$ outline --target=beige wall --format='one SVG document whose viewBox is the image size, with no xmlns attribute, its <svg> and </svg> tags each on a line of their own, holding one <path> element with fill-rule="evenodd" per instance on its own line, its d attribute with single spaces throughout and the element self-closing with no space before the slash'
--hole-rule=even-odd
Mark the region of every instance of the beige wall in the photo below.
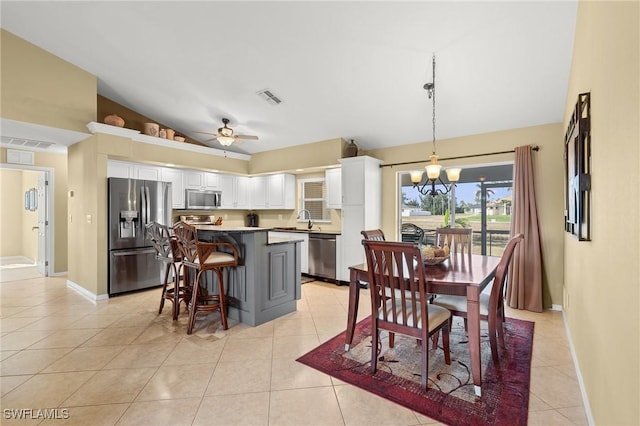
<svg viewBox="0 0 640 426">
<path fill-rule="evenodd" d="M 0 169 L 0 190 L 2 194 L 2 201 L 0 204 L 0 257 L 18 256 L 22 256 L 22 238 L 21 225 L 23 205 L 22 178 L 22 172 L 15 170 Z"/>
<path fill-rule="evenodd" d="M 107 294 L 107 286 L 106 195 L 106 156 L 98 154 L 96 136 L 68 147 L 68 154 L 69 169 L 68 174 L 68 190 L 73 193 L 73 197 L 69 197 L 68 206 L 69 221 L 68 226 L 68 263 L 69 267 L 68 274 L 69 280 L 83 287 L 92 293 L 98 295 Z"/>
<path fill-rule="evenodd" d="M 561 182 L 563 178 L 563 132 L 560 124 L 545 125 L 438 141 L 437 152 L 441 158 L 505 151 L 524 145 L 537 145 L 541 148 L 534 156 L 534 167 L 536 175 L 535 189 L 537 198 L 543 260 L 543 294 L 545 307 L 562 304 L 563 270 L 562 256 L 563 248 L 563 191 Z M 384 233 L 399 238 L 397 234 L 398 213 L 397 209 L 398 191 L 397 172 L 424 168 L 425 163 L 390 167 L 383 167 L 382 210 L 382 225 Z M 392 148 L 368 151 L 367 155 L 380 159 L 386 164 L 426 159 L 431 153 L 431 141 Z M 514 153 L 455 160 L 439 161 L 446 167 L 457 165 L 462 167 L 475 165 L 514 162 Z"/>
<path fill-rule="evenodd" d="M 565 264 L 566 318 L 595 424 L 620 425 L 640 425 L 640 319 L 639 314 L 640 290 L 640 177 L 639 124 L 640 2 L 601 2 L 581 1 L 579 5 L 573 59 L 565 115 L 568 119 L 580 92 L 591 92 L 592 201 L 592 242 L 580 242 L 565 233 Z"/>
<path fill-rule="evenodd" d="M 342 158 L 342 154 L 346 143 L 343 139 L 338 138 L 330 140 L 306 144 L 293 147 L 269 151 L 258 153 L 252 156 L 249 166 L 249 174 L 257 174 L 275 171 L 291 171 L 299 168 L 306 169 L 317 167 L 325 167 L 329 165 L 339 165 L 338 159 Z"/>
<path fill-rule="evenodd" d="M 71 130 L 86 132 L 86 123 L 96 120 L 96 103 L 97 81 L 96 77 L 4 30 L 0 30 L 0 43 L 1 47 L 0 74 L 2 117 L 15 120 Z"/>
</svg>

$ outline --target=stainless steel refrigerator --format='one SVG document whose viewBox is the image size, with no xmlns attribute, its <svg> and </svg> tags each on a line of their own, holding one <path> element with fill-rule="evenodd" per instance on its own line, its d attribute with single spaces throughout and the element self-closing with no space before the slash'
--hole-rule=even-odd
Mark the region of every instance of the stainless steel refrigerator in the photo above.
<svg viewBox="0 0 640 426">
<path fill-rule="evenodd" d="M 108 195 L 109 287 L 108 291 L 110 295 L 161 285 L 164 277 L 164 264 L 155 258 L 156 253 L 147 235 L 145 226 L 153 221 L 169 226 L 171 225 L 171 183 L 120 178 L 108 178 Z"/>
</svg>

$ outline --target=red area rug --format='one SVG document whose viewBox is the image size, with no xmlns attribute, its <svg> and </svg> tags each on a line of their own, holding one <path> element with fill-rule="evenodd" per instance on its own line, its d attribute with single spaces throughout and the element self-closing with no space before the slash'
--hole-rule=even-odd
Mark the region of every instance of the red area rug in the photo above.
<svg viewBox="0 0 640 426">
<path fill-rule="evenodd" d="M 345 337 L 342 333 L 299 358 L 299 362 L 441 422 L 453 425 L 526 425 L 528 416 L 530 373 L 534 323 L 515 319 L 507 319 L 505 337 L 507 352 L 503 352 L 499 366 L 493 363 L 485 327 L 481 330 L 482 340 L 482 397 L 474 395 L 466 337 L 462 321 L 455 317 L 450 339 L 452 365 L 445 365 L 442 347 L 430 351 L 428 391 L 423 391 L 420 386 L 420 347 L 415 340 L 397 334 L 394 349 L 388 347 L 388 333 L 382 332 L 382 350 L 379 356 L 378 369 L 375 375 L 371 374 L 370 366 L 371 348 L 371 321 L 368 317 L 357 324 L 353 343 L 349 353 L 344 350 Z"/>
</svg>

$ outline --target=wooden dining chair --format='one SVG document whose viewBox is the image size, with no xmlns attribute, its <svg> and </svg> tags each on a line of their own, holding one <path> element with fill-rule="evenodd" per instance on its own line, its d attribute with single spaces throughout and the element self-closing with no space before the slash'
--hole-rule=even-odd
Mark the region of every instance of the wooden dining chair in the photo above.
<svg viewBox="0 0 640 426">
<path fill-rule="evenodd" d="M 524 238 L 523 234 L 517 234 L 509 240 L 502 255 L 494 277 L 490 293 L 481 293 L 480 302 L 480 318 L 488 322 L 488 330 L 493 361 L 498 362 L 499 358 L 497 340 L 499 337 L 502 348 L 505 348 L 503 322 L 505 321 L 504 306 L 504 291 L 507 278 L 508 269 L 516 247 Z M 466 327 L 467 307 L 467 300 L 466 296 L 439 295 L 431 302 L 435 305 L 440 306 L 449 310 L 453 316 L 464 317 Z"/>
<path fill-rule="evenodd" d="M 237 267 L 239 258 L 237 248 L 229 242 L 200 242 L 197 235 L 197 228 L 182 221 L 174 225 L 173 230 L 183 257 L 182 266 L 196 271 L 192 292 L 191 300 L 189 304 L 189 320 L 186 334 L 192 334 L 195 321 L 196 314 L 202 312 L 219 311 L 223 328 L 228 330 L 225 296 L 224 279 L 222 270 L 226 267 Z M 209 294 L 202 286 L 202 276 L 208 271 L 212 271 L 217 275 L 218 290 L 217 294 Z"/>
<path fill-rule="evenodd" d="M 376 374 L 378 354 L 381 349 L 380 338 L 380 330 L 386 330 L 392 333 L 398 333 L 413 337 L 420 341 L 422 352 L 421 383 L 422 389 L 427 390 L 429 353 L 428 348 L 429 337 L 442 330 L 445 362 L 450 365 L 449 338 L 449 326 L 451 314 L 447 309 L 428 303 L 424 268 L 419 247 L 414 243 L 365 240 L 363 242 L 366 254 L 369 280 L 371 286 L 372 326 L 371 373 Z"/>
<path fill-rule="evenodd" d="M 374 229 L 376 230 L 365 230 L 361 231 L 361 235 L 363 235 L 364 239 L 378 241 L 385 241 L 385 236 L 383 231 L 379 229 Z"/>
<path fill-rule="evenodd" d="M 466 254 L 470 255 L 472 252 L 473 237 L 472 239 L 473 228 L 438 228 L 436 231 L 436 235 L 435 240 L 436 246 L 441 247 L 448 244 L 451 254 Z"/>
<path fill-rule="evenodd" d="M 407 242 L 424 243 L 424 229 L 412 223 L 403 223 L 401 226 L 401 239 L 403 242 Z"/>
</svg>

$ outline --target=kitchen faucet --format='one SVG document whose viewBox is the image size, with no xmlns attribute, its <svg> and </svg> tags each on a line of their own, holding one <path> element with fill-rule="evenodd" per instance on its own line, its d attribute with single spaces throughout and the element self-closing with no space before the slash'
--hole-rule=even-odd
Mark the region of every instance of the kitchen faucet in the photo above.
<svg viewBox="0 0 640 426">
<path fill-rule="evenodd" d="M 312 219 L 311 218 L 311 214 L 309 210 L 307 209 L 303 209 L 298 212 L 297 220 L 302 218 L 302 213 L 306 212 L 307 213 L 308 221 L 308 229 L 311 230 L 313 225 Z"/>
</svg>

